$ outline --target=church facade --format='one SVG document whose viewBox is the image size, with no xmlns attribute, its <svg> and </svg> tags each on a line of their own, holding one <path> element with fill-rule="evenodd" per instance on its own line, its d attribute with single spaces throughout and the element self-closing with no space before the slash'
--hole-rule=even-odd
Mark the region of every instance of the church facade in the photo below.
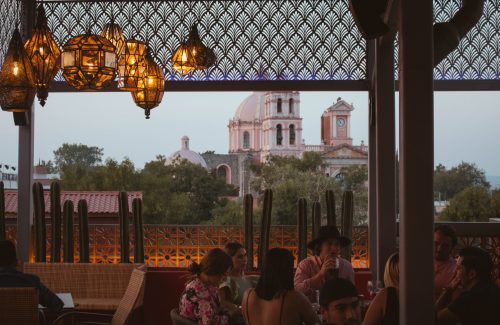
<svg viewBox="0 0 500 325">
<path fill-rule="evenodd" d="M 368 149 L 362 141 L 360 145 L 353 145 L 350 125 L 353 106 L 340 98 L 324 111 L 320 119 L 321 135 L 321 143 L 317 145 L 307 145 L 302 138 L 302 126 L 300 93 L 296 91 L 282 92 L 272 92 L 254 92 L 241 103 L 236 110 L 234 117 L 228 123 L 229 139 L 229 151 L 226 155 L 209 152 L 200 155 L 189 150 L 189 140 L 186 136 L 181 140 L 182 144 L 181 149 L 170 156 L 169 162 L 178 157 L 185 158 L 206 168 L 216 176 L 222 178 L 228 183 L 238 187 L 240 196 L 251 192 L 250 186 L 251 176 L 250 165 L 264 163 L 271 155 L 300 157 L 307 151 L 317 152 L 321 155 L 325 163 L 322 171 L 329 177 L 338 177 L 344 167 L 355 165 L 368 165 Z"/>
</svg>

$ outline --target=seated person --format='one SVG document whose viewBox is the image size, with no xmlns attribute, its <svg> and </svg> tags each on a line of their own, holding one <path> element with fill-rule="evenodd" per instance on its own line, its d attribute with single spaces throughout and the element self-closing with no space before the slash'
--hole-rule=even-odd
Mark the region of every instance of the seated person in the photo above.
<svg viewBox="0 0 500 325">
<path fill-rule="evenodd" d="M 453 250 L 457 243 L 457 237 L 454 229 L 448 225 L 437 225 L 434 231 L 434 240 L 435 246 L 434 251 L 435 285 L 435 294 L 437 299 L 445 288 L 449 286 L 454 274 L 456 267 L 456 261 L 453 255 Z"/>
<path fill-rule="evenodd" d="M 326 325 L 361 325 L 361 316 L 359 304 L 358 292 L 355 286 L 348 280 L 340 278 L 326 280 L 327 281 L 320 291 L 320 302 L 322 318 Z"/>
<path fill-rule="evenodd" d="M 242 308 L 243 316 L 247 325 L 301 325 L 299 324 L 313 325 L 318 324 L 319 320 L 310 303 L 304 295 L 293 288 L 293 276 L 294 258 L 290 251 L 280 248 L 275 248 L 268 251 L 260 278 L 255 289 L 250 289 L 245 292 L 242 303 Z"/>
<path fill-rule="evenodd" d="M 294 285 L 296 290 L 301 292 L 308 297 L 311 302 L 316 302 L 316 296 L 315 291 L 320 289 L 328 278 L 333 276 L 348 279 L 354 284 L 354 271 L 350 262 L 340 257 L 340 250 L 350 244 L 350 239 L 341 236 L 336 226 L 324 226 L 321 227 L 317 238 L 308 243 L 308 248 L 313 251 L 314 255 L 303 260 L 298 265 L 294 280 Z"/>
<path fill-rule="evenodd" d="M 39 304 L 51 310 L 61 310 L 64 304 L 62 300 L 55 294 L 42 284 L 38 276 L 24 273 L 15 269 L 18 263 L 15 245 L 10 240 L 0 240 L 0 288 L 32 287 L 37 288 L 39 295 Z"/>
<path fill-rule="evenodd" d="M 247 253 L 244 247 L 240 243 L 234 242 L 230 242 L 225 245 L 224 250 L 232 258 L 232 265 L 227 278 L 220 286 L 220 295 L 223 306 L 229 310 L 232 317 L 236 317 L 241 319 L 241 305 L 244 292 L 248 289 L 255 287 L 258 279 L 258 276 L 245 276 L 244 273 L 247 263 Z"/>
<path fill-rule="evenodd" d="M 197 322 L 201 325 L 224 325 L 229 323 L 229 315 L 222 307 L 220 301 L 218 288 L 225 279 L 232 264 L 231 258 L 222 250 L 218 248 L 209 251 L 203 258 L 200 263 L 193 262 L 188 269 L 193 275 L 191 279 L 186 285 L 185 289 L 181 296 L 179 306 L 179 315 Z"/>
<path fill-rule="evenodd" d="M 393 325 L 399 324 L 399 257 L 398 253 L 394 253 L 389 258 L 385 265 L 384 274 L 384 281 L 385 287 L 379 292 L 377 294 L 371 303 L 366 313 L 363 323 L 363 325 L 377 325 L 381 324 L 386 325 L 388 324 Z"/>
<path fill-rule="evenodd" d="M 462 249 L 459 254 L 456 273 L 448 289 L 443 292 L 436 304 L 438 312 L 437 324 L 444 325 L 460 323 L 463 325 L 471 325 L 475 324 L 488 325 L 496 325 L 500 324 L 500 289 L 494 282 L 492 276 L 494 265 L 489 253 L 477 247 L 468 247 Z M 454 300 L 452 300 L 454 291 L 462 286 L 463 292 Z"/>
</svg>

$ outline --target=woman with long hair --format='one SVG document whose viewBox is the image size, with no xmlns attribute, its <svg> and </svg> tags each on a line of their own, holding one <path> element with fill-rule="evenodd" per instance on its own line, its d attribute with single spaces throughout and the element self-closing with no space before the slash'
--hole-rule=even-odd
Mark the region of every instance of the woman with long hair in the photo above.
<svg viewBox="0 0 500 325">
<path fill-rule="evenodd" d="M 385 287 L 377 294 L 371 303 L 364 318 L 363 325 L 399 325 L 399 254 L 394 252 L 388 259 L 385 266 L 384 275 L 384 283 Z"/>
<path fill-rule="evenodd" d="M 258 278 L 257 276 L 248 276 L 244 274 L 247 263 L 247 252 L 242 244 L 235 242 L 230 242 L 225 245 L 224 250 L 232 259 L 232 265 L 227 278 L 220 286 L 220 295 L 223 306 L 229 310 L 231 316 L 242 321 L 241 314 L 241 304 L 245 291 L 256 286 Z"/>
<path fill-rule="evenodd" d="M 251 325 L 296 325 L 303 324 L 310 325 L 319 324 L 319 319 L 312 307 L 308 299 L 301 293 L 294 290 L 293 274 L 294 260 L 293 256 L 290 251 L 280 248 L 274 248 L 269 251 L 264 262 L 261 276 L 255 289 L 250 289 L 245 292 L 242 304 L 243 314 L 246 324 Z"/>
<path fill-rule="evenodd" d="M 217 248 L 209 251 L 203 258 L 200 263 L 193 262 L 188 269 L 192 276 L 181 296 L 179 307 L 179 314 L 183 317 L 196 321 L 201 325 L 224 325 L 229 323 L 229 316 L 221 306 L 218 288 L 225 279 L 232 264 L 231 258 L 221 249 Z"/>
</svg>

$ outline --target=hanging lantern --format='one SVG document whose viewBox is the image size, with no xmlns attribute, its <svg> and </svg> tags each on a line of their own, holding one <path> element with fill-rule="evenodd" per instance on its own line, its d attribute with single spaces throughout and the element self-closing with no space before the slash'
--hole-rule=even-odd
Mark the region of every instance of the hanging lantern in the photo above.
<svg viewBox="0 0 500 325">
<path fill-rule="evenodd" d="M 48 94 L 49 83 L 53 80 L 59 69 L 61 51 L 58 45 L 54 39 L 47 25 L 47 20 L 43 6 L 41 4 L 38 8 L 37 20 L 31 38 L 25 43 L 25 48 L 32 65 L 36 81 L 37 92 L 37 96 L 41 105 L 44 107 Z"/>
<path fill-rule="evenodd" d="M 182 43 L 174 52 L 172 57 L 173 65 L 173 69 L 182 74 L 182 75 L 186 75 L 195 70 L 203 70 L 212 66 L 215 62 L 216 57 L 212 49 L 205 46 L 201 40 L 196 25 L 193 25 L 188 38 L 187 41 Z"/>
<path fill-rule="evenodd" d="M 117 24 L 114 23 L 113 18 L 111 22 L 111 23 L 105 25 L 101 33 L 101 37 L 102 36 L 109 40 L 115 47 L 115 51 L 118 57 L 123 53 L 125 43 L 125 39 L 124 37 L 122 28 Z"/>
<path fill-rule="evenodd" d="M 35 78 L 29 58 L 24 48 L 19 30 L 16 28 L 13 33 L 0 73 L 0 105 L 2 110 L 10 112 L 24 112 L 30 109 L 36 93 Z"/>
<path fill-rule="evenodd" d="M 86 34 L 77 36 L 71 39 L 64 45 L 61 60 L 61 67 L 63 70 L 63 76 L 67 82 L 78 90 L 85 90 L 89 89 L 98 90 L 107 86 L 115 79 L 116 65 L 116 59 L 115 46 L 108 40 L 101 36 L 88 33 Z"/>
<path fill-rule="evenodd" d="M 181 43 L 179 47 L 175 51 L 172 57 L 173 66 L 172 66 L 174 70 L 178 72 L 182 75 L 187 75 L 196 69 L 196 63 L 195 59 L 186 43 Z"/>
<path fill-rule="evenodd" d="M 120 90 L 133 91 L 139 89 L 138 82 L 143 76 L 146 66 L 145 56 L 146 46 L 144 42 L 132 39 L 130 39 L 125 41 L 124 50 L 120 56 L 118 68 L 119 72 L 118 83 L 118 87 Z"/>
<path fill-rule="evenodd" d="M 190 34 L 186 43 L 190 49 L 196 63 L 196 70 L 204 70 L 214 65 L 215 61 L 215 55 L 213 50 L 204 45 L 200 38 L 198 30 L 197 25 L 193 25 L 192 30 L 191 28 Z"/>
<path fill-rule="evenodd" d="M 149 119 L 150 110 L 156 107 L 161 103 L 164 93 L 165 80 L 162 68 L 158 64 L 157 65 L 148 50 L 145 57 L 146 65 L 146 69 L 143 78 L 140 79 L 138 84 L 139 88 L 138 90 L 132 92 L 133 99 L 136 104 L 137 105 L 145 110 L 146 119 Z"/>
</svg>

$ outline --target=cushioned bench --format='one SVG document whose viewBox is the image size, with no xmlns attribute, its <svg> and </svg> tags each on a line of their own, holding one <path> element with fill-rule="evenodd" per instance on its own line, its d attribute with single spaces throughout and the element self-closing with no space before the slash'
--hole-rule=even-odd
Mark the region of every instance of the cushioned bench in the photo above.
<svg viewBox="0 0 500 325">
<path fill-rule="evenodd" d="M 26 263 L 23 266 L 23 272 L 37 275 L 46 286 L 54 292 L 59 293 L 67 292 L 71 293 L 77 310 L 110 311 L 114 311 L 117 307 L 126 290 L 133 268 L 143 268 L 144 264 L 101 264 L 79 263 Z"/>
</svg>

